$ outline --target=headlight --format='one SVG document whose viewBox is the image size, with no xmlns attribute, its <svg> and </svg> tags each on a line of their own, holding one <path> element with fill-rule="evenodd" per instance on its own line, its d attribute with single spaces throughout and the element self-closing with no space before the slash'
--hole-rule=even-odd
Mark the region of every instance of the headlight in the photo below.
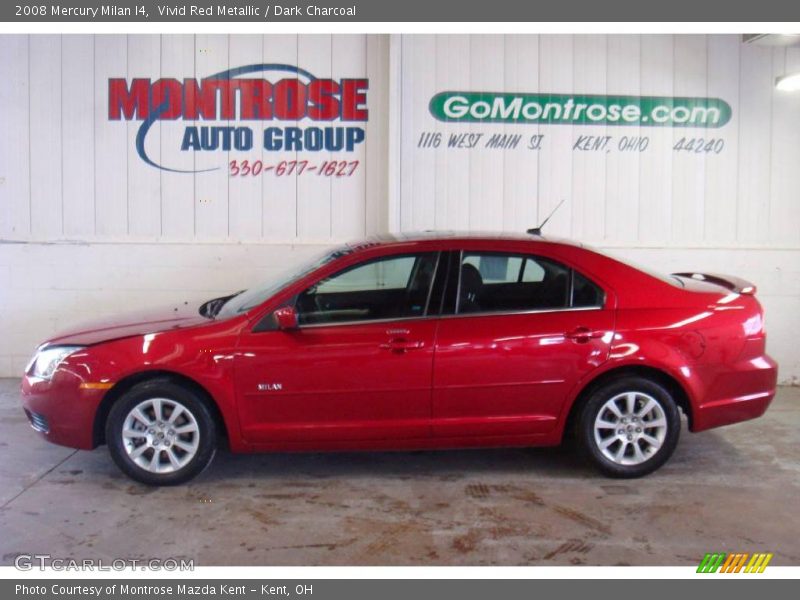
<svg viewBox="0 0 800 600">
<path fill-rule="evenodd" d="M 63 360 L 71 354 L 84 348 L 81 346 L 54 346 L 45 348 L 39 351 L 34 358 L 28 372 L 31 376 L 42 379 L 48 380 L 52 378 L 53 374 Z"/>
</svg>

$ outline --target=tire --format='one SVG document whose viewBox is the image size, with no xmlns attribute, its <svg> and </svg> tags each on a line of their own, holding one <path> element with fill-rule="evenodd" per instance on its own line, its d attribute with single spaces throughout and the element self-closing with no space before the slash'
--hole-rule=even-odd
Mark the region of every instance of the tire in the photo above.
<svg viewBox="0 0 800 600">
<path fill-rule="evenodd" d="M 616 478 L 636 478 L 651 473 L 660 467 L 670 458 L 676 447 L 680 436 L 681 420 L 677 404 L 669 391 L 654 381 L 643 377 L 629 376 L 612 380 L 594 391 L 581 408 L 577 422 L 577 441 L 584 456 L 603 474 Z"/>
<path fill-rule="evenodd" d="M 158 486 L 178 485 L 198 476 L 211 462 L 217 449 L 217 426 L 205 399 L 187 388 L 168 379 L 162 378 L 137 384 L 121 396 L 112 406 L 106 423 L 105 434 L 111 457 L 120 469 L 131 478 L 144 484 Z M 160 406 L 161 419 L 155 418 Z"/>
</svg>

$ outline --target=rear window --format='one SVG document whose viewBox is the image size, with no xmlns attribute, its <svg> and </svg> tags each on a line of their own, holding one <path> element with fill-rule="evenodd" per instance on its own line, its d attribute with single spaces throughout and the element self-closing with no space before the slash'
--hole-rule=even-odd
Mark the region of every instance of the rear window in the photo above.
<svg viewBox="0 0 800 600">
<path fill-rule="evenodd" d="M 457 313 L 502 312 L 573 308 L 600 307 L 604 302 L 603 290 L 585 276 L 558 262 L 538 256 L 495 253 L 465 252 L 462 257 L 460 274 Z"/>
</svg>

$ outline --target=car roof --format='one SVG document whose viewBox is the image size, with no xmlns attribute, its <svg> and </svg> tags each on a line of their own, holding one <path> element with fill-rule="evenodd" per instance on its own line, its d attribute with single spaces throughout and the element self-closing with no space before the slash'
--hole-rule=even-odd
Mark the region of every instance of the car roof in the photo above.
<svg viewBox="0 0 800 600">
<path fill-rule="evenodd" d="M 416 242 L 452 242 L 461 240 L 482 241 L 533 242 L 563 244 L 581 247 L 581 243 L 566 239 L 546 237 L 539 234 L 531 234 L 523 232 L 495 231 L 430 231 L 396 233 L 375 235 L 368 238 L 348 243 L 347 246 L 354 250 L 373 248 L 377 246 L 386 246 L 399 245 Z"/>
</svg>

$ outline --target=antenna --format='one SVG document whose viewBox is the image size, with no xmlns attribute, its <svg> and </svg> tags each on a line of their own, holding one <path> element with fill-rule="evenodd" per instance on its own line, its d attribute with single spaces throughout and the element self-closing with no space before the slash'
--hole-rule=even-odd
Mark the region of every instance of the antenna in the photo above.
<svg viewBox="0 0 800 600">
<path fill-rule="evenodd" d="M 565 201 L 563 198 L 558 204 L 544 220 L 538 227 L 532 228 L 527 230 L 526 233 L 532 235 L 541 235 L 541 231 L 544 226 L 551 218 L 561 206 Z"/>
</svg>

